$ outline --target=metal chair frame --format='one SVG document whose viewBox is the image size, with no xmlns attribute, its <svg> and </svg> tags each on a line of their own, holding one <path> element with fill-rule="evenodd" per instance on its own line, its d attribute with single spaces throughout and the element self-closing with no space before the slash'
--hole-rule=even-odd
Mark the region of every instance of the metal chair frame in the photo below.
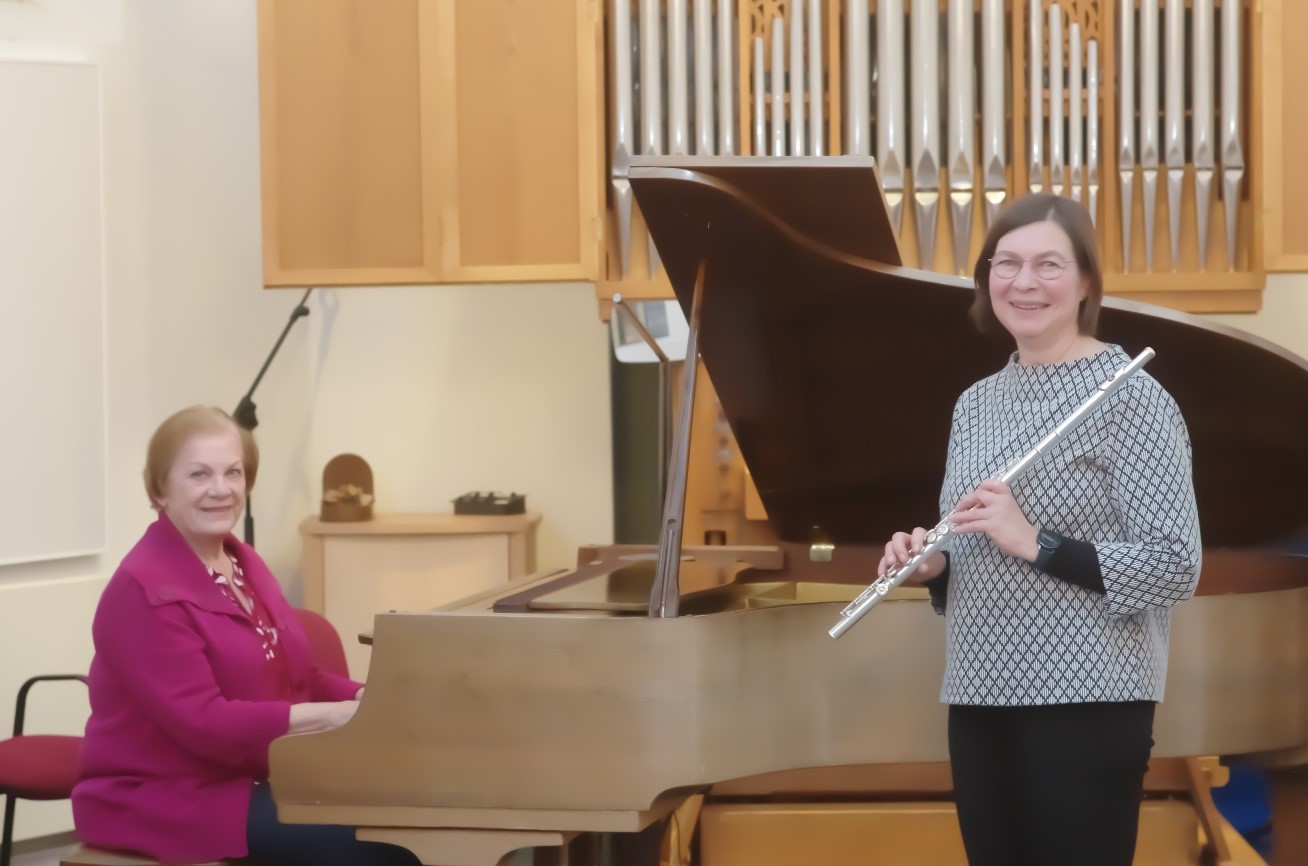
<svg viewBox="0 0 1308 866">
<path fill-rule="evenodd" d="M 52 674 L 31 677 L 22 684 L 17 695 L 12 736 L 16 738 L 23 735 L 28 694 L 34 685 L 39 682 L 79 680 L 85 684 L 86 676 L 76 674 Z M 5 792 L 6 801 L 3 822 L 3 831 L 0 837 L 0 866 L 10 866 L 13 844 L 12 837 L 16 802 L 19 797 L 11 792 Z"/>
</svg>

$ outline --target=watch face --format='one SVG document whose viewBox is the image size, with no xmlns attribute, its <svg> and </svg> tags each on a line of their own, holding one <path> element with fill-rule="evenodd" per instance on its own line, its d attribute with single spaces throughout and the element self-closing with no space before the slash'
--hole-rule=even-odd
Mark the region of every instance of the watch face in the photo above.
<svg viewBox="0 0 1308 866">
<path fill-rule="evenodd" d="M 1038 532 L 1037 539 L 1037 543 L 1039 547 L 1045 550 L 1053 551 L 1058 547 L 1061 540 L 1056 534 L 1048 530 L 1043 529 Z"/>
</svg>

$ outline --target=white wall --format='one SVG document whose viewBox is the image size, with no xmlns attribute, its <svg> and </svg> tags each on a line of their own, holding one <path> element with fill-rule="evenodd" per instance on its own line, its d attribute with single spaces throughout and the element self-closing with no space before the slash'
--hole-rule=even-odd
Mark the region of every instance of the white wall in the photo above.
<svg viewBox="0 0 1308 866">
<path fill-rule="evenodd" d="M 261 289 L 255 3 L 224 0 L 53 0 L 48 4 L 0 4 L 0 57 L 86 56 L 101 62 L 104 81 L 108 435 L 108 550 L 101 556 L 0 568 L 0 731 L 8 731 L 16 686 L 31 673 L 85 671 L 91 654 L 89 623 L 99 591 L 116 564 L 152 517 L 139 481 L 146 440 L 157 422 L 177 408 L 200 401 L 233 409 L 255 375 L 302 293 Z M 297 524 L 316 510 L 325 460 L 344 451 L 360 453 L 372 464 L 381 510 L 450 510 L 449 499 L 474 488 L 525 491 L 529 507 L 542 513 L 537 558 L 542 566 L 572 563 L 578 545 L 612 540 L 607 341 L 589 284 L 356 289 L 314 293 L 311 316 L 296 325 L 256 393 L 262 461 L 254 502 L 258 545 L 294 600 L 301 597 Z M 84 696 L 59 684 L 37 693 L 29 729 L 79 731 L 87 712 Z M 67 803 L 24 803 L 18 806 L 17 839 L 62 832 L 72 827 Z M 22 315 L 17 287 L 0 286 L 0 315 Z M 52 453 L 31 455 L 37 461 L 58 461 Z"/>
<path fill-rule="evenodd" d="M 1209 318 L 1227 325 L 1245 330 L 1285 347 L 1303 358 L 1308 358 L 1308 274 L 1269 274 L 1261 311 L 1255 314 L 1214 315 Z"/>
</svg>

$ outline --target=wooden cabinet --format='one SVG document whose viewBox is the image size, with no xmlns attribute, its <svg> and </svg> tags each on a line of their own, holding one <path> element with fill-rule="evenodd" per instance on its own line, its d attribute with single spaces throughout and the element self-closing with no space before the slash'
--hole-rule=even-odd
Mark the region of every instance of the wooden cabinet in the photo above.
<svg viewBox="0 0 1308 866">
<path fill-rule="evenodd" d="M 1308 78 L 1308 53 L 1302 49 L 1302 37 L 1308 27 L 1308 4 L 1286 0 L 1266 0 L 1262 5 L 1262 43 L 1264 47 L 1260 65 L 1264 98 L 1263 154 L 1268 180 L 1265 192 L 1265 223 L 1260 230 L 1268 271 L 1308 271 L 1308 198 L 1301 193 L 1308 187 L 1308 162 L 1298 148 L 1308 135 L 1308 113 L 1303 112 L 1303 94 L 1299 89 Z"/>
<path fill-rule="evenodd" d="M 323 614 L 335 625 L 344 640 L 351 676 L 365 679 L 371 650 L 357 641 L 358 634 L 371 633 L 376 612 L 397 610 L 422 611 L 494 587 L 527 574 L 535 570 L 535 532 L 541 516 L 530 512 L 519 515 L 493 516 L 458 516 L 450 514 L 382 514 L 369 521 L 341 523 L 309 518 L 300 523 L 305 606 Z"/>
<path fill-rule="evenodd" d="M 598 77 L 602 33 L 599 6 L 581 0 L 259 0 L 259 44 L 265 286 L 285 286 L 596 279 L 600 254 L 602 81 Z"/>
</svg>

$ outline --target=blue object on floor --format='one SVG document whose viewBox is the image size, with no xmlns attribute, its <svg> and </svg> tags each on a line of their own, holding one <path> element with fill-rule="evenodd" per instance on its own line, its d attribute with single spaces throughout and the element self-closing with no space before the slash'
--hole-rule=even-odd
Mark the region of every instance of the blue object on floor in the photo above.
<svg viewBox="0 0 1308 866">
<path fill-rule="evenodd" d="M 1270 798 L 1265 772 L 1260 767 L 1225 758 L 1230 774 L 1229 782 L 1224 786 L 1211 789 L 1214 803 L 1225 818 L 1265 860 L 1270 857 L 1273 830 L 1271 817 Z"/>
</svg>

